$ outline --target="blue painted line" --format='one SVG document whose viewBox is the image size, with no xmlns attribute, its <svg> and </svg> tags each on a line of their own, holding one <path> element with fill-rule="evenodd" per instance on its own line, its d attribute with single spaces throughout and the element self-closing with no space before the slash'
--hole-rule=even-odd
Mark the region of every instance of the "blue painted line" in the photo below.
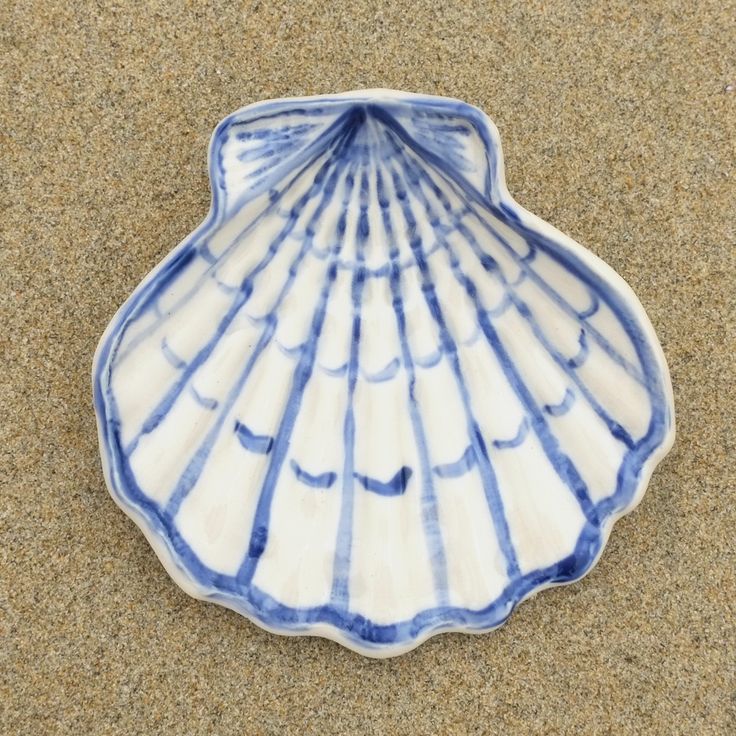
<svg viewBox="0 0 736 736">
<path fill-rule="evenodd" d="M 523 443 L 527 436 L 529 431 L 529 421 L 525 416 L 521 422 L 516 434 L 512 439 L 497 439 L 493 441 L 493 446 L 498 449 L 510 449 L 518 447 Z"/>
<path fill-rule="evenodd" d="M 354 473 L 354 477 L 361 483 L 366 490 L 382 496 L 386 496 L 390 497 L 404 494 L 407 488 L 413 473 L 412 468 L 403 465 L 389 481 L 384 481 L 359 473 Z"/>
<path fill-rule="evenodd" d="M 246 149 L 237 155 L 237 159 L 244 163 L 251 162 L 260 159 L 264 160 L 278 156 L 282 156 L 292 149 L 295 145 L 286 145 L 282 144 L 276 147 L 269 143 L 267 145 L 256 147 Z"/>
<path fill-rule="evenodd" d="M 571 369 L 567 359 L 550 343 L 528 306 L 509 288 L 510 285 L 498 269 L 487 269 L 495 274 L 505 288 L 504 309 L 499 311 L 503 313 L 512 303 L 531 328 L 533 333 L 565 374 L 575 385 L 596 413 L 604 422 L 614 436 L 631 448 L 634 442 L 628 432 L 605 411 L 575 371 Z M 483 264 L 488 258 L 471 232 L 461 222 L 456 222 L 456 226 L 466 239 L 475 255 Z M 444 194 L 424 171 L 419 170 L 419 176 L 430 188 L 448 214 L 452 213 L 452 206 Z M 457 259 L 450 250 L 451 264 L 454 264 L 453 273 L 458 277 L 457 269 L 458 263 Z M 423 199 L 429 215 L 436 215 L 423 194 Z M 492 311 L 486 311 L 486 316 L 500 316 Z M 447 241 L 443 239 L 445 249 L 449 248 Z"/>
<path fill-rule="evenodd" d="M 169 364 L 177 370 L 184 370 L 187 366 L 186 361 L 179 357 L 170 347 L 167 342 L 166 338 L 163 338 L 161 342 L 161 348 L 164 356 Z"/>
<path fill-rule="evenodd" d="M 204 408 L 208 410 L 212 410 L 216 409 L 218 405 L 218 401 L 216 399 L 202 396 L 193 385 L 190 385 L 190 392 L 193 397 L 198 404 Z"/>
<path fill-rule="evenodd" d="M 559 444 L 547 424 L 541 409 L 537 406 L 531 393 L 503 344 L 496 330 L 491 323 L 479 298 L 477 287 L 472 282 L 459 268 L 459 262 L 450 244 L 443 240 L 451 270 L 475 306 L 478 321 L 489 345 L 495 354 L 510 386 L 519 399 L 531 422 L 531 426 L 538 438 L 542 448 L 552 467 L 577 500 L 584 515 L 592 523 L 597 523 L 598 519 L 595 507 L 590 498 L 587 486 L 569 457 L 560 449 Z M 436 215 L 421 187 L 417 188 L 429 216 Z M 472 238 L 472 233 L 464 232 L 465 237 Z M 407 164 L 414 170 L 411 162 L 407 160 Z M 399 148 L 399 154 L 403 155 Z"/>
<path fill-rule="evenodd" d="M 463 406 L 466 417 L 469 439 L 473 449 L 500 550 L 505 558 L 507 574 L 511 580 L 520 574 L 519 566 L 496 477 L 481 430 L 474 416 L 468 391 L 457 353 L 457 347 L 449 331 L 433 284 L 432 277 L 422 251 L 420 238 L 414 235 L 409 242 L 420 272 L 422 281 L 422 292 L 430 312 L 439 330 L 442 350 L 448 359 Z M 415 233 L 417 224 L 408 200 L 408 196 L 398 172 L 394 170 L 392 177 L 395 191 L 409 233 Z M 398 163 L 405 178 L 411 182 L 412 178 L 400 143 L 388 133 L 387 138 L 396 151 Z"/>
<path fill-rule="evenodd" d="M 546 404 L 543 408 L 544 411 L 551 416 L 558 417 L 562 416 L 568 412 L 572 406 L 575 400 L 575 395 L 571 389 L 567 387 L 563 399 L 557 404 Z"/>
<path fill-rule="evenodd" d="M 361 330 L 361 310 L 366 273 L 359 266 L 354 273 L 351 285 L 352 326 L 349 359 L 346 367 L 347 379 L 347 404 L 343 427 L 343 438 L 344 456 L 342 474 L 342 490 L 340 508 L 333 560 L 333 578 L 330 598 L 334 605 L 348 610 L 350 598 L 350 572 L 352 556 L 354 515 L 355 414 L 354 409 L 354 395 L 358 377 Z M 361 265 L 365 260 L 365 246 L 369 235 L 368 206 L 368 196 L 369 184 L 366 170 L 367 152 L 363 150 L 360 154 L 362 166 L 359 191 L 359 209 L 355 234 L 357 262 Z"/>
<path fill-rule="evenodd" d="M 480 339 L 481 333 L 480 329 L 477 326 L 472 335 L 468 338 L 461 340 L 461 344 L 466 347 L 471 347 Z"/>
<path fill-rule="evenodd" d="M 434 367 L 439 363 L 443 356 L 443 352 L 441 348 L 439 348 L 435 351 L 427 356 L 418 357 L 414 357 L 414 363 L 419 366 L 426 369 Z"/>
<path fill-rule="evenodd" d="M 470 471 L 476 464 L 476 456 L 472 445 L 469 445 L 462 456 L 456 461 L 445 464 L 436 465 L 433 469 L 437 476 L 443 478 L 455 478 L 460 477 Z"/>
<path fill-rule="evenodd" d="M 266 435 L 259 435 L 255 434 L 244 424 L 236 420 L 234 426 L 234 430 L 242 446 L 249 451 L 260 454 L 268 454 L 272 448 L 273 442 L 273 437 Z"/>
<path fill-rule="evenodd" d="M 295 475 L 299 481 L 313 488 L 322 489 L 329 489 L 334 483 L 337 477 L 336 472 L 327 472 L 317 475 L 313 475 L 302 469 L 296 461 L 292 458 L 290 465 Z"/>
<path fill-rule="evenodd" d="M 335 377 L 341 377 L 345 375 L 347 371 L 347 362 L 341 365 L 336 367 L 329 367 L 321 365 L 319 366 L 321 371 L 330 376 Z"/>
<path fill-rule="evenodd" d="M 253 131 L 242 131 L 236 133 L 236 139 L 241 141 L 254 140 L 261 140 L 268 139 L 269 143 L 281 140 L 289 140 L 295 137 L 299 137 L 317 127 L 316 124 L 305 124 L 289 126 L 283 126 L 274 130 L 273 128 L 264 128 Z M 252 124 L 253 120 L 243 121 L 243 124 Z M 232 127 L 237 127 L 239 123 L 234 123 Z"/>
<path fill-rule="evenodd" d="M 576 369 L 583 365 L 589 354 L 590 349 L 585 330 L 581 329 L 579 336 L 579 348 L 578 353 L 567 361 L 570 367 Z"/>
<path fill-rule="evenodd" d="M 589 306 L 585 310 L 578 312 L 578 316 L 579 316 L 581 320 L 586 320 L 595 314 L 599 309 L 600 305 L 600 301 L 598 297 L 594 292 L 590 292 L 591 302 Z"/>
<path fill-rule="evenodd" d="M 215 277 L 216 283 L 218 288 L 228 295 L 232 295 L 240 288 L 236 285 L 229 285 L 219 279 L 219 278 Z"/>
<path fill-rule="evenodd" d="M 512 304 L 512 298 L 508 291 L 505 292 L 503 297 L 497 306 L 486 310 L 486 314 L 491 318 L 498 318 L 504 314 Z"/>
<path fill-rule="evenodd" d="M 399 249 L 393 230 L 389 208 L 390 202 L 379 165 L 376 177 L 377 193 L 386 240 L 389 245 L 389 257 L 392 263 L 389 281 L 393 309 L 396 321 L 403 365 L 407 376 L 408 402 L 411 423 L 420 464 L 421 514 L 436 596 L 440 604 L 446 604 L 449 596 L 448 583 L 447 562 L 439 519 L 439 514 L 425 431 L 416 398 L 416 379 L 413 361 L 407 338 L 406 322 L 401 291 L 401 270 L 398 265 Z"/>
<path fill-rule="evenodd" d="M 401 364 L 398 357 L 391 360 L 385 367 L 374 373 L 368 373 L 363 370 L 363 375 L 366 381 L 373 383 L 384 382 L 393 379 L 397 374 Z"/>
<path fill-rule="evenodd" d="M 261 489 L 255 512 L 248 551 L 236 576 L 245 589 L 250 585 L 259 561 L 268 541 L 271 506 L 281 468 L 285 459 L 291 436 L 301 405 L 305 388 L 312 374 L 316 357 L 316 349 L 325 319 L 328 300 L 337 274 L 337 267 L 334 259 L 327 271 L 326 282 L 322 287 L 316 311 L 312 321 L 308 339 L 296 368 L 286 407 L 276 434 L 270 461 Z M 362 121 L 362 111 L 356 110 L 346 129 L 344 150 L 348 149 Z M 338 238 L 333 257 L 338 257 L 342 247 L 345 222 L 343 215 L 338 222 Z M 353 183 L 352 175 L 348 173 L 345 197 L 349 196 Z"/>
<path fill-rule="evenodd" d="M 275 342 L 280 351 L 285 355 L 290 358 L 295 359 L 299 358 L 303 350 L 303 344 L 299 344 L 291 347 L 284 346 L 278 339 Z"/>
</svg>

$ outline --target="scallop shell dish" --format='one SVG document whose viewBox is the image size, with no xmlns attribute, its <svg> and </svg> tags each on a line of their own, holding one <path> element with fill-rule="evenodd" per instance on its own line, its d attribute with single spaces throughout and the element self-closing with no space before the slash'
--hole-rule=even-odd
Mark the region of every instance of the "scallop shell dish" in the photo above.
<svg viewBox="0 0 736 736">
<path fill-rule="evenodd" d="M 325 636 L 369 657 L 400 655 L 439 631 L 483 632 L 501 625 L 520 601 L 546 586 L 578 580 L 597 562 L 615 520 L 635 506 L 675 436 L 672 391 L 663 352 L 642 306 L 626 283 L 597 257 L 517 204 L 506 190 L 498 132 L 481 110 L 456 100 L 381 90 L 271 101 L 251 105 L 227 117 L 216 127 L 209 150 L 212 207 L 205 221 L 150 273 L 116 314 L 99 343 L 92 375 L 105 479 L 116 502 L 138 524 L 175 582 L 194 597 L 226 605 L 272 633 Z"/>
</svg>

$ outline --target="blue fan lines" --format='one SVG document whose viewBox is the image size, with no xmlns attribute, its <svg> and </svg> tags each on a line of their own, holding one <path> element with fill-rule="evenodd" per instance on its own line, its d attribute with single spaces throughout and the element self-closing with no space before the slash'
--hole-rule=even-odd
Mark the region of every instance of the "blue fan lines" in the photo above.
<svg viewBox="0 0 736 736">
<path fill-rule="evenodd" d="M 628 505 L 640 486 L 643 465 L 667 439 L 672 419 L 662 372 L 649 337 L 617 290 L 571 251 L 521 216 L 500 190 L 497 140 L 479 112 L 461 103 L 431 98 L 337 99 L 260 105 L 224 120 L 214 134 L 210 166 L 214 193 L 211 216 L 136 292 L 118 315 L 100 347 L 94 375 L 95 399 L 113 491 L 163 539 L 177 566 L 213 598 L 224 601 L 274 629 L 299 630 L 323 623 L 364 648 L 396 645 L 445 627 L 489 628 L 502 622 L 521 598 L 542 585 L 579 578 L 597 558 L 610 518 Z M 373 514 L 416 514 L 432 592 L 414 615 L 386 624 L 361 611 L 358 542 L 363 507 Z M 287 603 L 256 576 L 274 545 L 274 521 L 290 493 L 329 516 L 328 594 L 316 604 Z M 580 518 L 574 538 L 555 563 L 532 565 L 525 553 L 518 504 L 510 501 L 509 474 L 520 473 L 530 457 L 555 481 Z M 244 471 L 222 480 L 242 516 L 242 554 L 221 567 L 205 561 L 204 546 L 180 525 L 186 506 L 232 446 Z M 479 564 L 498 576 L 499 591 L 478 607 L 463 606 L 455 593 L 453 545 L 458 545 L 451 507 L 474 483 L 496 545 Z M 600 446 L 621 459 L 602 490 L 590 478 L 590 457 L 570 447 L 570 427 L 582 417 L 596 425 Z M 384 405 L 408 422 L 400 443 L 367 453 L 365 416 L 378 416 Z M 620 412 L 601 387 L 601 360 L 630 388 L 640 414 Z M 143 354 L 159 383 L 141 398 L 127 387 Z M 200 301 L 213 309 L 208 331 L 189 326 L 200 315 Z M 161 456 L 170 451 L 170 476 L 140 458 Z M 428 376 L 447 375 L 443 390 L 427 398 Z M 561 269 L 577 291 L 573 300 L 551 275 Z M 528 371 L 539 360 L 550 373 L 547 382 L 535 382 Z M 187 434 L 180 448 L 163 442 L 173 426 Z M 443 428 L 443 412 L 452 404 L 462 421 Z M 548 329 L 545 309 L 562 314 L 558 332 Z M 376 334 L 390 347 L 374 360 Z M 375 408 L 365 396 L 391 397 Z M 525 339 L 535 357 L 520 360 Z M 303 416 L 316 416 L 304 437 Z M 435 441 L 437 432 L 448 435 L 445 446 Z"/>
</svg>

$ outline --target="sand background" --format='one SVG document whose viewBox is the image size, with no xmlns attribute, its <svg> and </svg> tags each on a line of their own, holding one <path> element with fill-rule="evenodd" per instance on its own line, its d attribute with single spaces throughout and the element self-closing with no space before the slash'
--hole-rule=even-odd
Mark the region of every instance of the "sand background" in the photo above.
<svg viewBox="0 0 736 736">
<path fill-rule="evenodd" d="M 736 75 L 736 6 L 732 0 L 625 2 L 373 2 L 215 3 L 181 2 L 26 2 L 11 0 L 0 7 L 0 349 L 0 483 L 0 732 L 9 734 L 260 733 L 604 733 L 723 734 L 736 732 L 736 653 L 734 401 L 736 193 Z M 590 248 L 623 275 L 640 297 L 661 339 L 673 375 L 679 441 L 655 474 L 641 507 L 618 524 L 599 566 L 579 584 L 546 592 L 523 605 L 501 631 L 480 637 L 441 635 L 400 659 L 371 662 L 324 640 L 270 636 L 230 611 L 190 599 L 171 582 L 139 531 L 109 498 L 100 468 L 89 378 L 92 351 L 115 310 L 150 269 L 202 220 L 210 205 L 205 152 L 212 128 L 225 114 L 259 99 L 381 86 L 455 96 L 479 106 L 495 120 L 503 140 L 509 189 L 519 202 Z"/>
</svg>

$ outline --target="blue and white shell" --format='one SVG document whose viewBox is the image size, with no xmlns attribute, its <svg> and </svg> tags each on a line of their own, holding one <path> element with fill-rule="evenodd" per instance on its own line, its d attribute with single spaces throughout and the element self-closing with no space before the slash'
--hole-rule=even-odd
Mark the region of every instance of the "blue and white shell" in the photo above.
<svg viewBox="0 0 736 736">
<path fill-rule="evenodd" d="M 401 654 L 439 631 L 486 631 L 502 624 L 520 601 L 545 586 L 577 580 L 595 564 L 615 519 L 635 506 L 674 437 L 672 390 L 663 353 L 641 305 L 623 280 L 591 253 L 517 205 L 506 191 L 498 132 L 482 111 L 456 100 L 375 90 L 338 95 L 264 102 L 244 108 L 218 124 L 209 147 L 213 203 L 206 220 L 146 278 L 115 316 L 99 344 L 93 368 L 94 397 L 106 480 L 114 498 L 142 529 L 174 580 L 195 597 L 227 605 L 274 633 L 324 635 L 370 657 Z"/>
</svg>

